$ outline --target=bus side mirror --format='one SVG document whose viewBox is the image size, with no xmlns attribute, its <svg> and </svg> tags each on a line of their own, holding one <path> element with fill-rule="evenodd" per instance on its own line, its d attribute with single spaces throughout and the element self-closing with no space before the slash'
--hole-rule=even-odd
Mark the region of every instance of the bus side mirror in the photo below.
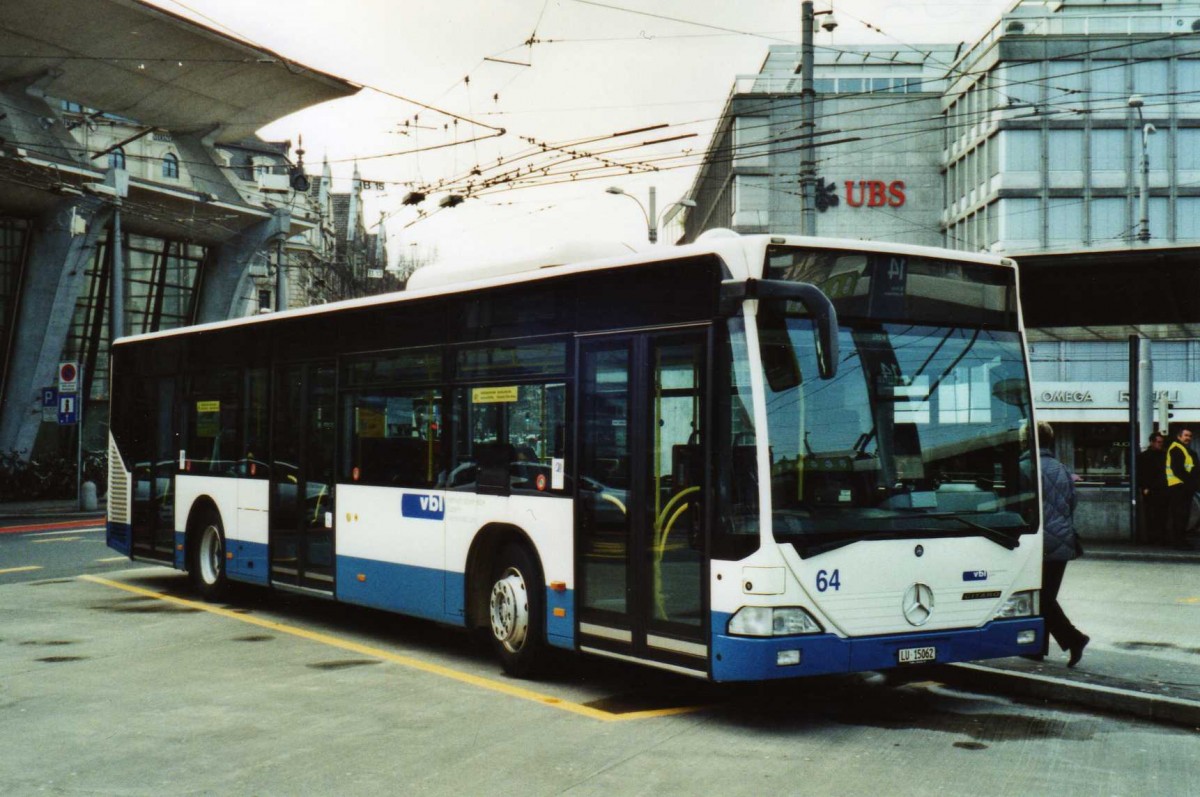
<svg viewBox="0 0 1200 797">
<path fill-rule="evenodd" d="M 721 288 L 721 308 L 726 313 L 735 312 L 746 299 L 760 300 L 760 331 L 780 333 L 787 338 L 783 301 L 799 301 L 815 322 L 814 334 L 819 374 L 822 379 L 831 379 L 836 375 L 839 356 L 837 312 L 827 295 L 814 285 L 780 280 L 752 280 L 723 282 Z M 788 375 L 784 364 L 776 375 L 780 380 L 780 387 L 773 380 L 770 387 L 777 392 L 799 384 L 799 371 L 797 366 L 794 377 Z M 775 370 L 775 365 L 764 363 L 769 371 Z"/>
</svg>

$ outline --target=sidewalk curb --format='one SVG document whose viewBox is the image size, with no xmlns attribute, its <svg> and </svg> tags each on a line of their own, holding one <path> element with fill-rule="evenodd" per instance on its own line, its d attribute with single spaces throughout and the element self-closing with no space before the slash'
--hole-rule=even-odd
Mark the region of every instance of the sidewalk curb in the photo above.
<svg viewBox="0 0 1200 797">
<path fill-rule="evenodd" d="M 1092 561 L 1126 561 L 1160 563 L 1184 563 L 1193 564 L 1200 563 L 1200 551 L 1156 551 L 1134 550 L 1122 551 L 1106 550 L 1094 551 L 1089 549 L 1083 558 Z"/>
<path fill-rule="evenodd" d="M 1168 723 L 1200 730 L 1200 701 L 1195 701 L 1100 685 L 1033 673 L 1019 672 L 970 663 L 948 664 L 940 671 L 948 685 L 992 691 L 1014 697 L 1031 698 L 1113 712 L 1159 723 Z"/>
</svg>

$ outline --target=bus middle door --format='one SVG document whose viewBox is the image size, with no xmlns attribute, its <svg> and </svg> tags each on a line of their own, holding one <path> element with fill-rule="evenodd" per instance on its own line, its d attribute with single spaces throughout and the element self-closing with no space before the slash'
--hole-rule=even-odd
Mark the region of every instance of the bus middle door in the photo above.
<svg viewBox="0 0 1200 797">
<path fill-rule="evenodd" d="M 283 365 L 276 370 L 274 385 L 269 541 L 271 562 L 271 580 L 274 584 L 327 592 L 334 591 L 334 485 L 336 406 L 336 366 L 331 362 Z"/>
</svg>

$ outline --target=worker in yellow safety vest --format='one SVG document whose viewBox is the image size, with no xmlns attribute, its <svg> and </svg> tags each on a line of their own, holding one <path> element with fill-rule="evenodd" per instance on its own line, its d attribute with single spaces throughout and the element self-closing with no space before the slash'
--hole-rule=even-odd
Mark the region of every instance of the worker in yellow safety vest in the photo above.
<svg viewBox="0 0 1200 797">
<path fill-rule="evenodd" d="M 1190 429 L 1182 429 L 1168 448 L 1166 460 L 1166 475 L 1168 502 L 1167 544 L 1176 547 L 1185 547 L 1185 538 L 1189 522 L 1193 496 L 1195 492 L 1197 473 L 1194 469 L 1195 459 L 1190 447 L 1192 433 Z"/>
</svg>

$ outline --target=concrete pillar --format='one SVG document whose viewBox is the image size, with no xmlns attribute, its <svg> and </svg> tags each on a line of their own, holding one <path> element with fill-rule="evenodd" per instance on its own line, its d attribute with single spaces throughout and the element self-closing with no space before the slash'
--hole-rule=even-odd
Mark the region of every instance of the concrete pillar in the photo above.
<svg viewBox="0 0 1200 797">
<path fill-rule="evenodd" d="M 84 286 L 87 267 L 94 256 L 97 243 L 112 217 L 112 207 L 102 200 L 88 197 L 64 201 L 36 221 L 31 230 L 31 245 L 17 307 L 15 334 L 0 413 L 0 452 L 18 451 L 28 459 L 41 423 L 41 388 L 57 384 L 57 369 L 70 328 L 77 299 Z"/>
<path fill-rule="evenodd" d="M 197 298 L 197 323 L 220 321 L 246 315 L 248 298 L 257 306 L 257 291 L 252 289 L 251 265 L 257 257 L 265 267 L 266 261 L 261 258 L 273 255 L 269 250 L 280 236 L 287 236 L 290 226 L 290 212 L 286 209 L 277 209 L 272 217 L 253 226 L 219 247 L 215 257 L 207 267 L 201 281 L 200 294 Z"/>
</svg>

